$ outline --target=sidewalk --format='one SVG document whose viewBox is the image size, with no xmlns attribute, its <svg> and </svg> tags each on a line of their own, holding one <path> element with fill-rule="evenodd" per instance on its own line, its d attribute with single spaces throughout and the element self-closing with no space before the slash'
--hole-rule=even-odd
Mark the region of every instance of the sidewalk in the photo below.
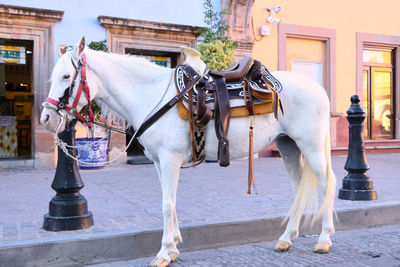
<svg viewBox="0 0 400 267">
<path fill-rule="evenodd" d="M 49 264 L 50 256 L 53 265 L 62 265 L 64 257 L 72 260 L 68 253 L 75 255 L 71 262 L 82 263 L 97 263 L 155 255 L 161 243 L 160 230 L 162 226 L 161 205 L 161 191 L 155 168 L 151 165 L 112 165 L 100 170 L 80 170 L 85 187 L 81 192 L 88 200 L 89 210 L 93 213 L 95 226 L 85 230 L 60 232 L 48 232 L 41 229 L 44 214 L 48 212 L 48 203 L 55 193 L 50 187 L 56 170 L 1 170 L 0 175 L 0 260 L 11 260 L 16 250 L 25 252 L 18 257 L 26 257 L 26 261 L 20 258 L 15 261 L 28 263 L 32 252 L 41 253 L 36 263 L 44 266 L 40 259 Z M 293 194 L 287 173 L 280 158 L 263 158 L 255 160 L 255 174 L 259 195 L 247 195 L 247 160 L 233 161 L 228 168 L 223 168 L 214 163 L 203 164 L 191 169 L 182 169 L 177 198 L 177 210 L 184 241 L 182 250 L 192 250 L 246 242 L 251 237 L 230 235 L 231 230 L 242 227 L 260 227 L 264 234 L 258 237 L 260 241 L 272 240 L 279 235 L 281 218 L 288 211 L 293 198 Z M 400 153 L 391 154 L 367 154 L 370 170 L 366 173 L 372 178 L 378 197 L 378 201 L 358 202 L 336 200 L 335 207 L 339 215 L 340 222 L 335 224 L 338 230 L 352 229 L 380 224 L 392 224 L 400 222 Z M 340 190 L 342 179 L 347 173 L 343 168 L 347 156 L 333 156 L 333 165 Z M 117 255 L 109 249 L 109 240 L 115 249 L 126 244 L 131 244 L 129 248 L 119 249 Z M 208 239 L 200 234 L 206 234 L 218 231 L 218 240 L 213 243 L 214 235 Z M 93 256 L 90 247 L 93 243 L 98 254 Z M 133 249 L 134 253 L 124 255 L 124 250 Z M 85 251 L 80 251 L 80 245 L 84 246 Z M 107 248 L 110 254 L 104 254 Z"/>
</svg>

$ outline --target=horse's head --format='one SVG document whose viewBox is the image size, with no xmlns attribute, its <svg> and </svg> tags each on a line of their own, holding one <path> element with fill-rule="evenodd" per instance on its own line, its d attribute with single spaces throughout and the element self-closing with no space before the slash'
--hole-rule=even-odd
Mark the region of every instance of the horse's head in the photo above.
<svg viewBox="0 0 400 267">
<path fill-rule="evenodd" d="M 73 50 L 66 53 L 59 59 L 54 68 L 51 78 L 51 85 L 48 97 L 43 104 L 43 110 L 41 115 L 40 122 L 47 130 L 54 132 L 60 132 L 64 130 L 67 122 L 76 117 L 81 120 L 84 119 L 79 113 L 83 106 L 87 106 L 97 93 L 97 88 L 89 70 L 86 68 L 85 42 L 85 38 L 83 35 L 78 44 Z M 88 85 L 90 83 L 90 91 Z"/>
</svg>

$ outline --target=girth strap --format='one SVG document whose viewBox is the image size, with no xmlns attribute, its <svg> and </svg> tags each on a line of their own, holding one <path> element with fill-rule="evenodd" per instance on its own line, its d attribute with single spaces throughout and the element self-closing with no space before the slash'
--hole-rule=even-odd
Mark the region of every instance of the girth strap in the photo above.
<svg viewBox="0 0 400 267">
<path fill-rule="evenodd" d="M 216 132 L 219 142 L 218 149 L 218 153 L 219 165 L 225 167 L 230 164 L 229 153 L 229 142 L 227 137 L 230 117 L 230 110 L 229 95 L 227 91 L 225 81 L 223 76 L 216 75 L 212 75 L 215 82 L 216 90 L 216 97 L 214 113 L 215 127 Z"/>
</svg>

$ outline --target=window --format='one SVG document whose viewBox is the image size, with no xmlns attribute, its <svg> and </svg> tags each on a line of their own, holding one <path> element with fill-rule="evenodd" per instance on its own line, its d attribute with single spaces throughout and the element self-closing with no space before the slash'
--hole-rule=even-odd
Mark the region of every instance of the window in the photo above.
<svg viewBox="0 0 400 267">
<path fill-rule="evenodd" d="M 287 39 L 287 53 L 286 51 L 287 59 L 287 70 L 299 73 L 304 75 L 312 79 L 318 83 L 325 88 L 326 72 L 324 68 L 326 65 L 326 42 L 321 40 L 306 39 L 298 37 L 295 38 L 291 37 Z"/>
<path fill-rule="evenodd" d="M 131 48 L 126 48 L 125 50 L 125 54 L 135 55 L 141 57 L 145 58 L 150 61 L 158 65 L 169 68 L 175 68 L 177 64 L 178 59 L 180 55 L 180 53 L 167 52 L 161 51 L 155 51 L 139 49 Z"/>
<path fill-rule="evenodd" d="M 365 47 L 363 51 L 363 107 L 367 115 L 364 132 L 364 136 L 369 139 L 389 139 L 394 138 L 394 126 L 393 75 L 393 63 L 392 65 L 393 52 L 391 48 Z"/>
<path fill-rule="evenodd" d="M 322 62 L 302 61 L 296 60 L 292 60 L 291 65 L 291 70 L 298 73 L 302 74 L 310 78 L 315 81 L 320 85 L 323 86 L 323 79 Z"/>
</svg>

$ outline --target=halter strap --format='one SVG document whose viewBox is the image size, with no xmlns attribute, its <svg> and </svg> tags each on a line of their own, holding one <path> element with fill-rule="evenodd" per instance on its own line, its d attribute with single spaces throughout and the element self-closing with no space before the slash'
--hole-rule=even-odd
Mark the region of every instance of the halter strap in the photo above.
<svg viewBox="0 0 400 267">
<path fill-rule="evenodd" d="M 86 67 L 86 57 L 85 53 L 82 53 L 81 60 L 80 64 L 79 65 L 77 69 L 75 65 L 72 60 L 72 62 L 76 70 L 79 71 L 79 66 L 81 69 L 81 78 L 79 87 L 75 98 L 72 107 L 67 105 L 66 105 L 62 108 L 66 110 L 67 111 L 71 111 L 71 110 L 76 108 L 77 106 L 82 93 L 82 90 L 85 94 L 88 102 L 89 118 L 89 122 L 87 121 L 83 115 L 76 111 L 73 113 L 76 118 L 82 122 L 88 125 L 89 128 L 92 128 L 92 124 L 94 121 L 94 115 L 91 107 L 90 90 L 90 89 L 87 82 Z M 46 101 L 56 106 L 61 102 L 52 98 L 47 98 Z M 72 82 L 71 86 L 76 83 L 75 82 L 75 78 Z M 69 88 L 65 89 L 69 91 Z M 71 88 L 72 92 L 73 88 Z M 75 77 L 76 79 L 76 74 Z"/>
<path fill-rule="evenodd" d="M 46 102 L 48 102 L 54 105 L 55 106 L 57 106 L 58 105 L 60 101 L 56 100 L 52 98 L 48 98 L 50 97 L 46 98 Z M 64 108 L 65 110 L 69 111 L 73 108 L 71 107 L 68 105 L 67 104 Z"/>
<path fill-rule="evenodd" d="M 85 53 L 82 53 L 81 62 L 81 79 L 78 91 L 76 96 L 72 108 L 76 108 L 82 93 L 83 90 L 85 92 L 86 98 L 88 102 L 89 116 L 89 120 L 90 122 L 94 122 L 94 116 L 93 112 L 91 108 L 90 89 L 87 82 L 86 67 L 86 57 Z M 79 114 L 77 117 L 79 120 L 81 116 L 84 119 L 82 115 L 78 113 Z"/>
</svg>

